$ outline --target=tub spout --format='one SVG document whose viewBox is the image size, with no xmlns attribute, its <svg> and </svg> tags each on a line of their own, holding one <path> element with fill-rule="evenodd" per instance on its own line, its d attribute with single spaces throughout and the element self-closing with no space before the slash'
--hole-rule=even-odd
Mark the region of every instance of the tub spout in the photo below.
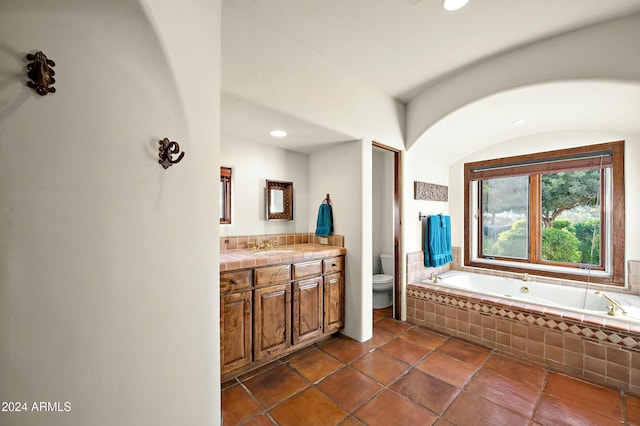
<svg viewBox="0 0 640 426">
<path fill-rule="evenodd" d="M 595 294 L 599 297 L 603 297 L 611 303 L 612 305 L 607 306 L 607 311 L 608 315 L 613 316 L 617 316 L 620 312 L 624 315 L 627 315 L 627 313 L 623 307 L 614 299 L 604 293 L 600 291 L 596 291 Z"/>
</svg>

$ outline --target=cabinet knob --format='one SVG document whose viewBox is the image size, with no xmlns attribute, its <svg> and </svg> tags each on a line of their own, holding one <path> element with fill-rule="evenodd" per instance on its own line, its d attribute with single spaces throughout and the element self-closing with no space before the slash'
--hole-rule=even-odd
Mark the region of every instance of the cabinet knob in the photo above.
<svg viewBox="0 0 640 426">
<path fill-rule="evenodd" d="M 238 284 L 238 281 L 235 279 L 233 279 L 230 281 L 233 286 L 234 284 L 234 286 Z"/>
</svg>

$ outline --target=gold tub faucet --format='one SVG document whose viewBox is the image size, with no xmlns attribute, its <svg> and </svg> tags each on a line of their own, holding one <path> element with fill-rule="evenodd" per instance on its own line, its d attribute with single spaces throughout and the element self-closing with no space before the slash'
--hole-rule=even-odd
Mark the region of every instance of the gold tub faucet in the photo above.
<svg viewBox="0 0 640 426">
<path fill-rule="evenodd" d="M 600 291 L 596 291 L 595 294 L 599 297 L 603 297 L 607 300 L 613 304 L 606 307 L 608 315 L 613 316 L 617 316 L 620 311 L 623 315 L 627 315 L 627 311 L 613 298 Z"/>
</svg>

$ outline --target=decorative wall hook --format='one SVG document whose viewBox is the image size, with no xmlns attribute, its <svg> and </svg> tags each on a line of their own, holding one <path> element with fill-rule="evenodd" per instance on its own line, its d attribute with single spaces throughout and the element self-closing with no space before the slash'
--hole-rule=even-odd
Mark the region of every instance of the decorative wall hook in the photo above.
<svg viewBox="0 0 640 426">
<path fill-rule="evenodd" d="M 165 169 L 169 168 L 172 165 L 178 163 L 184 158 L 185 152 L 180 152 L 180 148 L 177 142 L 173 141 L 169 141 L 168 137 L 163 139 L 159 141 L 159 162 L 163 167 Z M 171 156 L 180 153 L 177 159 L 173 160 Z"/>
<path fill-rule="evenodd" d="M 54 76 L 55 72 L 53 69 L 55 62 L 47 57 L 42 51 L 39 51 L 34 54 L 27 54 L 26 59 L 32 61 L 27 66 L 28 76 L 32 81 L 27 82 L 27 85 L 35 90 L 39 95 L 43 96 L 49 93 L 55 93 L 57 88 L 51 87 L 55 82 Z"/>
</svg>

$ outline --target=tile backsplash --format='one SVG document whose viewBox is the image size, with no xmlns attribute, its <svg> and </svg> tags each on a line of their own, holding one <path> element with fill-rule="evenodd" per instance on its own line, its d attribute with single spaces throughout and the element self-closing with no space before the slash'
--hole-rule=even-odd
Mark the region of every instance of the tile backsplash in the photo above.
<svg viewBox="0 0 640 426">
<path fill-rule="evenodd" d="M 250 243 L 254 243 L 259 246 L 261 243 L 268 242 L 277 246 L 285 246 L 303 244 L 322 244 L 321 239 L 326 238 L 328 246 L 344 247 L 344 235 L 334 235 L 326 237 L 317 237 L 314 233 L 294 233 L 292 234 L 266 234 L 238 236 L 226 236 L 220 237 L 220 250 L 223 251 L 227 250 L 246 249 L 250 247 Z"/>
</svg>

